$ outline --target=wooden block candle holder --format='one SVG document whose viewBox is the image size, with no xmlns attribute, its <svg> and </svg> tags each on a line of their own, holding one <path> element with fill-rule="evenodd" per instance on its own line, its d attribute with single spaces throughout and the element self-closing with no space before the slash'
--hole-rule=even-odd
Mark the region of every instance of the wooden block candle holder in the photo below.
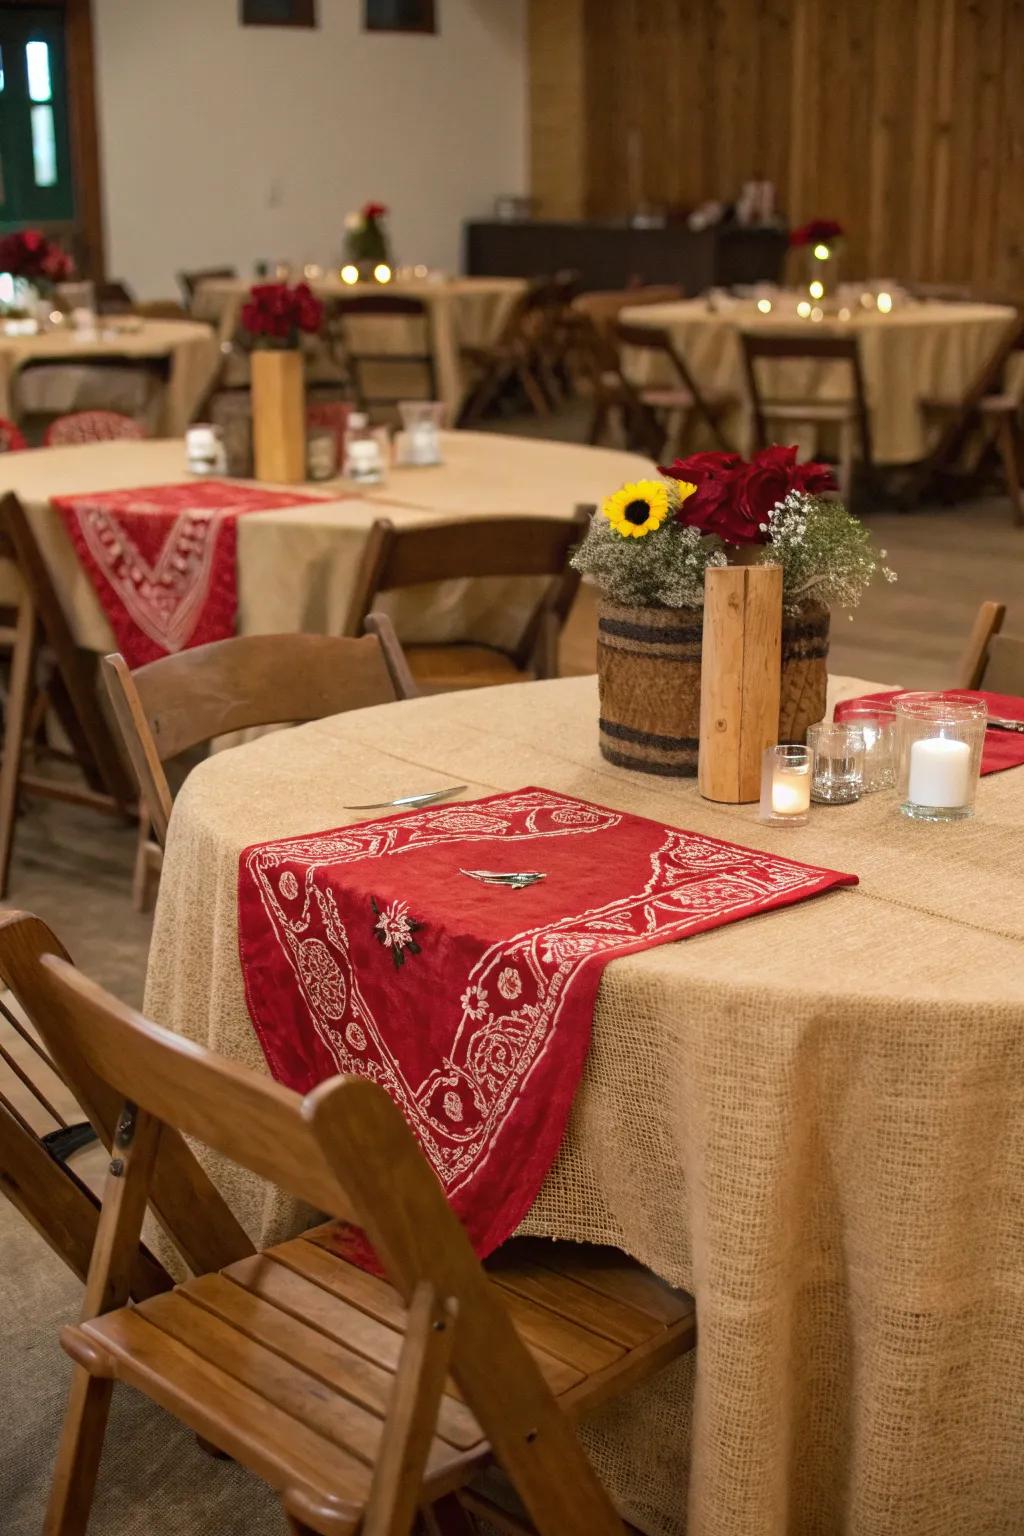
<svg viewBox="0 0 1024 1536">
<path fill-rule="evenodd" d="M 781 679 L 782 573 L 779 565 L 710 567 L 706 572 L 702 652 L 698 788 L 706 799 L 727 803 L 747 803 L 759 800 L 763 752 L 778 741 Z"/>
<path fill-rule="evenodd" d="M 253 351 L 251 358 L 252 379 L 253 435 L 255 477 L 259 480 L 283 484 L 299 483 L 306 479 L 306 448 L 303 358 L 299 350 L 262 348 Z"/>
</svg>

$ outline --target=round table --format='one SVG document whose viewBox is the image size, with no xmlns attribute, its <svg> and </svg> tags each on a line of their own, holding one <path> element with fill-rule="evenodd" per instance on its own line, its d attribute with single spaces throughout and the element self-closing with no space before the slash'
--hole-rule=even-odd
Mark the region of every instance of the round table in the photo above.
<svg viewBox="0 0 1024 1536">
<path fill-rule="evenodd" d="M 857 335 L 872 432 L 873 457 L 878 464 L 906 464 L 922 459 L 929 447 L 929 423 L 919 404 L 923 399 L 959 400 L 1017 315 L 1011 307 L 977 303 L 918 302 L 888 312 L 858 309 L 847 323 L 829 317 L 818 323 L 796 317 L 794 295 L 776 301 L 774 312 L 763 315 L 752 301 L 721 301 L 714 311 L 703 298 L 623 309 L 620 319 L 631 325 L 666 329 L 702 389 L 732 397 L 736 405 L 721 420 L 727 437 L 744 452 L 751 450 L 752 428 L 740 337 L 742 331 Z M 775 399 L 851 399 L 852 383 L 848 364 L 817 360 L 757 363 L 761 392 Z M 650 388 L 675 382 L 663 358 L 627 348 L 623 366 L 636 384 Z M 816 451 L 813 439 L 800 445 L 807 455 Z"/>
<path fill-rule="evenodd" d="M 632 454 L 572 444 L 473 432 L 442 433 L 443 465 L 424 468 L 394 468 L 383 486 L 358 490 L 343 480 L 293 487 L 304 496 L 321 496 L 321 501 L 238 518 L 238 633 L 341 632 L 370 527 L 376 518 L 387 517 L 400 526 L 440 520 L 509 515 L 570 516 L 577 503 L 597 503 L 623 482 L 652 473 L 652 464 Z M 188 481 L 184 441 L 168 441 L 116 442 L 31 451 L 6 456 L 5 486 L 23 501 L 79 645 L 102 654 L 116 647 L 110 626 L 50 498 Z M 437 584 L 390 595 L 382 603 L 394 617 L 401 638 L 409 642 L 438 643 L 468 636 L 483 643 L 515 647 L 538 592 L 535 581 L 491 579 Z M 0 602 L 17 602 L 16 574 L 0 562 Z"/>
<path fill-rule="evenodd" d="M 375 353 L 419 353 L 428 345 L 433 354 L 438 398 L 446 404 L 449 422 L 454 422 L 466 393 L 476 374 L 461 352 L 464 347 L 486 347 L 495 341 L 513 304 L 526 285 L 522 278 L 462 277 L 395 277 L 385 285 L 373 282 L 345 284 L 337 273 L 326 273 L 309 284 L 323 300 L 370 295 L 415 298 L 427 307 L 429 337 L 423 334 L 423 323 L 415 318 L 388 317 L 377 320 L 361 316 L 354 320 L 351 334 L 357 349 Z M 235 332 L 241 308 L 255 280 L 211 279 L 200 284 L 192 306 L 195 317 L 216 323 L 222 341 L 229 341 Z M 382 392 L 392 395 L 400 390 L 410 398 L 422 397 L 427 391 L 423 367 L 386 364 L 377 373 Z M 370 393 L 376 392 L 373 373 L 366 373 Z"/>
<path fill-rule="evenodd" d="M 984 778 L 974 821 L 939 827 L 904 820 L 890 792 L 841 808 L 814 808 L 805 828 L 761 826 L 754 807 L 706 803 L 692 782 L 651 779 L 608 764 L 598 755 L 596 680 L 581 678 L 434 697 L 352 713 L 263 738 L 202 763 L 187 780 L 173 811 L 149 967 L 145 1008 L 158 1022 L 266 1071 L 245 1002 L 237 945 L 236 890 L 240 852 L 249 844 L 361 820 L 343 806 L 467 782 L 467 797 L 537 784 L 689 829 L 860 875 L 861 885 L 610 963 L 598 994 L 591 1049 L 563 1147 L 525 1224 L 530 1232 L 618 1245 L 698 1298 L 697 1392 L 687 1362 L 590 1427 L 587 1442 L 608 1485 L 637 1524 L 656 1534 L 682 1531 L 689 1479 L 689 1536 L 768 1536 L 841 1530 L 859 1536 L 900 1531 L 964 1536 L 1017 1531 L 1024 1502 L 1024 1099 L 1024 867 L 1020 858 L 1024 770 Z M 302 1218 L 290 1200 L 249 1177 L 214 1169 L 241 1219 L 261 1242 L 290 1235 Z M 882 685 L 833 678 L 830 703 Z"/>
<path fill-rule="evenodd" d="M 190 321 L 100 318 L 96 332 L 84 332 L 66 328 L 29 335 L 0 334 L 0 416 L 15 417 L 27 411 L 66 413 L 96 404 L 115 405 L 123 398 L 111 390 L 116 383 L 106 366 L 99 381 L 94 376 L 98 363 L 122 362 L 127 370 L 139 363 L 166 360 L 167 380 L 156 409 L 155 429 L 172 436 L 183 433 L 211 384 L 220 356 L 216 335 L 209 325 Z M 138 379 L 125 377 L 124 407 L 132 411 L 139 401 Z"/>
</svg>

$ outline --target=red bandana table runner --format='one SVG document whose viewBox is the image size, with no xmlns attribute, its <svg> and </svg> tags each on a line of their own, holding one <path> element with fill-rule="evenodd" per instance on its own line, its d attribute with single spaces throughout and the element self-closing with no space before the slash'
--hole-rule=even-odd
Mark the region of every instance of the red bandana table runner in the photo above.
<svg viewBox="0 0 1024 1536">
<path fill-rule="evenodd" d="M 216 480 L 57 497 L 53 501 L 115 634 L 119 648 L 132 669 L 172 652 L 234 635 L 237 606 L 236 519 L 239 514 L 314 503 L 322 499 L 284 490 L 268 490 Z"/>
<path fill-rule="evenodd" d="M 542 789 L 527 789 L 247 848 L 240 858 L 238 889 L 239 949 L 249 1012 L 273 1077 L 302 1093 L 340 1071 L 380 1082 L 403 1111 L 478 1252 L 483 1257 L 511 1235 L 532 1203 L 560 1145 L 587 1052 L 601 972 L 609 960 L 795 902 L 856 878 L 695 834 Z M 459 872 L 544 870 L 545 880 L 519 890 L 483 885 Z"/>
<path fill-rule="evenodd" d="M 1024 765 L 1024 733 L 989 729 L 986 733 L 980 771 L 983 776 L 1018 766 Z M 985 702 L 990 715 L 1024 722 L 1024 698 L 981 691 L 955 690 L 959 697 L 966 693 Z M 898 696 L 900 690 L 871 694 L 837 704 L 834 711 L 835 721 L 841 722 L 850 708 L 856 704 L 886 702 Z"/>
</svg>

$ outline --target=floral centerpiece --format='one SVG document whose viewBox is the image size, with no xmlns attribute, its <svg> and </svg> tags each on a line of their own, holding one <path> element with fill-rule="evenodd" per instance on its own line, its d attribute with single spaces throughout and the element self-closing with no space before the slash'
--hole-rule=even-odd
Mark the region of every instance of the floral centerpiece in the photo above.
<svg viewBox="0 0 1024 1536">
<path fill-rule="evenodd" d="M 74 264 L 71 257 L 58 245 L 35 228 L 12 233 L 0 239 L 0 272 L 9 274 L 21 288 L 21 295 L 7 313 L 32 311 L 37 300 L 43 296 L 49 296 L 57 283 L 66 281 L 74 275 Z"/>
<path fill-rule="evenodd" d="M 372 276 L 374 268 L 380 264 L 391 265 L 390 243 L 385 222 L 389 210 L 386 205 L 369 200 L 360 210 L 350 213 L 345 219 L 345 253 L 347 260 L 358 267 L 362 276 Z"/>
<path fill-rule="evenodd" d="M 781 565 L 783 580 L 783 669 L 779 740 L 803 740 L 808 726 L 824 716 L 830 605 L 853 607 L 877 572 L 894 581 L 894 573 L 881 566 L 866 528 L 829 494 L 836 482 L 828 465 L 797 462 L 797 448 L 772 446 L 746 460 L 724 452 L 699 453 L 660 468 L 661 478 L 628 484 L 607 498 L 572 561 L 602 589 L 598 641 L 602 753 L 612 761 L 667 775 L 694 775 L 697 761 L 704 577 L 708 567 L 736 563 Z"/>
<path fill-rule="evenodd" d="M 843 228 L 836 220 L 815 219 L 790 231 L 789 242 L 791 248 L 805 250 L 806 279 L 809 285 L 820 285 L 820 290 L 812 293 L 812 298 L 819 299 L 837 285 L 839 257 L 844 233 Z"/>
<path fill-rule="evenodd" d="M 305 282 L 290 288 L 286 283 L 254 285 L 241 311 L 241 324 L 251 339 L 253 348 L 296 349 L 299 345 L 300 333 L 316 333 L 323 323 L 324 307 Z"/>
<path fill-rule="evenodd" d="M 303 358 L 299 347 L 301 334 L 319 331 L 325 310 L 307 285 L 263 284 L 252 287 L 248 302 L 242 306 L 241 323 L 252 343 L 252 405 L 255 478 L 276 483 L 296 483 L 306 478 L 305 389 Z"/>
</svg>

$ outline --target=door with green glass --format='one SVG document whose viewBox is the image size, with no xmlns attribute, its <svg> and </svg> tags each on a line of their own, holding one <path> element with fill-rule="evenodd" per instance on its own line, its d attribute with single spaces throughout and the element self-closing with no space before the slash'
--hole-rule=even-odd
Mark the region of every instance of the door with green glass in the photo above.
<svg viewBox="0 0 1024 1536">
<path fill-rule="evenodd" d="M 63 12 L 54 10 L 4 6 L 0 8 L 0 232 L 34 224 L 69 223 L 75 215 L 68 126 Z"/>
</svg>

